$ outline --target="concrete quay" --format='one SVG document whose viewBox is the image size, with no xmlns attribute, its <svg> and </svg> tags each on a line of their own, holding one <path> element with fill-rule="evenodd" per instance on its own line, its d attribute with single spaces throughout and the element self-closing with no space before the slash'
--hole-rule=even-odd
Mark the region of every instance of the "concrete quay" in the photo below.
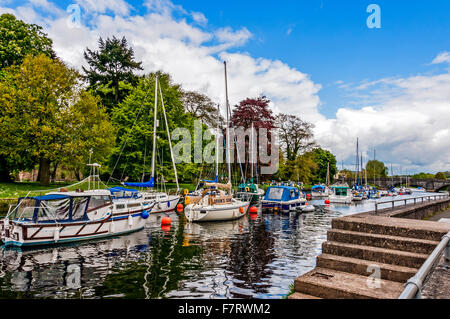
<svg viewBox="0 0 450 319">
<path fill-rule="evenodd" d="M 355 298 L 372 299 L 396 299 L 401 293 L 407 280 L 414 276 L 445 234 L 450 230 L 450 223 L 426 220 L 422 220 L 450 208 L 450 198 L 411 205 L 407 205 L 380 210 L 376 213 L 370 212 L 332 219 L 332 227 L 327 234 L 327 241 L 322 244 L 322 254 L 317 257 L 315 268 L 307 273 L 298 277 L 294 284 L 294 293 L 290 295 L 288 299 L 351 299 Z M 438 298 L 446 295 L 439 282 L 449 277 L 449 273 L 438 266 L 436 273 L 431 275 L 429 282 L 424 287 L 424 298 Z"/>
</svg>

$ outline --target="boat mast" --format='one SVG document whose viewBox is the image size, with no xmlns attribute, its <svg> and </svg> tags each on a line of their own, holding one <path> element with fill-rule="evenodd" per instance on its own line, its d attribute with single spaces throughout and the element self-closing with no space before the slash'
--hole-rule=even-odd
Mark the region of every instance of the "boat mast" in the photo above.
<svg viewBox="0 0 450 319">
<path fill-rule="evenodd" d="M 173 166 L 176 184 L 177 188 L 177 193 L 179 190 L 179 186 L 177 174 L 177 171 L 174 158 L 173 153 L 171 142 L 171 140 L 168 123 L 165 110 L 165 107 L 162 94 L 161 85 L 159 85 L 159 89 L 162 106 L 165 123 L 168 140 L 169 142 L 169 146 L 171 158 Z M 157 81 L 159 82 L 158 78 Z"/>
<path fill-rule="evenodd" d="M 358 178 L 358 165 L 359 161 L 358 156 L 358 138 L 357 136 L 356 151 L 356 156 L 355 173 L 355 185 L 357 184 Z"/>
<path fill-rule="evenodd" d="M 229 116 L 228 111 L 229 107 L 228 94 L 227 79 L 227 75 L 226 62 L 224 61 L 225 82 L 225 92 L 226 112 L 226 152 L 227 158 L 226 156 L 227 162 L 227 167 L 228 171 L 229 183 L 231 183 L 231 162 L 229 144 L 230 144 L 229 127 Z"/>
<path fill-rule="evenodd" d="M 330 179 L 329 178 L 329 161 L 327 164 L 327 172 L 326 181 L 326 185 L 329 186 Z"/>
<path fill-rule="evenodd" d="M 254 141 L 253 132 L 254 126 L 253 128 L 253 123 L 252 121 L 251 128 L 251 181 L 253 184 L 253 175 L 254 157 Z"/>
<path fill-rule="evenodd" d="M 157 120 L 157 109 L 158 89 L 158 74 L 156 74 L 155 77 L 155 102 L 154 117 L 154 121 L 153 140 L 153 144 L 152 163 L 152 167 L 151 178 L 154 178 L 155 169 L 155 165 L 156 145 L 156 140 Z"/>
<path fill-rule="evenodd" d="M 216 142 L 216 163 L 215 172 L 216 180 L 218 183 L 218 171 L 219 153 L 219 146 L 220 124 L 220 106 L 218 103 L 217 108 L 217 123 Z"/>
</svg>

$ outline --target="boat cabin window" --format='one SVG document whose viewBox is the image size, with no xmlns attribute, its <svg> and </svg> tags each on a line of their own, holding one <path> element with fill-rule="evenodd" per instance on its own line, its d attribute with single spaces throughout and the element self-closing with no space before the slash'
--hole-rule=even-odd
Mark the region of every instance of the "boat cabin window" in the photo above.
<svg viewBox="0 0 450 319">
<path fill-rule="evenodd" d="M 64 220 L 68 220 L 70 212 L 70 198 L 62 198 L 64 199 L 46 200 L 38 201 L 39 205 L 37 216 L 37 221 L 45 221 Z"/>
<path fill-rule="evenodd" d="M 88 210 L 91 210 L 100 207 L 105 206 L 111 203 L 110 197 L 106 195 L 102 196 L 98 195 L 94 196 L 92 196 L 90 197 Z"/>
<path fill-rule="evenodd" d="M 270 188 L 268 193 L 267 195 L 267 199 L 274 199 L 281 200 L 282 198 L 283 190 L 285 189 L 281 188 Z"/>
<path fill-rule="evenodd" d="M 345 188 L 335 188 L 335 194 L 338 196 L 347 196 L 347 189 Z"/>
<path fill-rule="evenodd" d="M 86 209 L 88 202 L 89 197 L 73 197 L 72 202 L 72 219 L 75 220 L 85 219 L 85 215 Z"/>
<path fill-rule="evenodd" d="M 116 209 L 124 209 L 125 207 L 125 205 L 123 204 L 118 204 L 117 206 L 116 204 Z"/>
<path fill-rule="evenodd" d="M 131 203 L 133 204 L 128 204 L 127 207 L 129 208 L 136 207 L 140 207 L 141 206 L 140 203 Z"/>
<path fill-rule="evenodd" d="M 35 199 L 28 198 L 25 198 L 21 199 L 16 209 L 16 212 L 14 218 L 17 218 L 23 220 L 29 220 L 33 219 L 34 211 L 35 211 L 36 203 Z"/>
</svg>

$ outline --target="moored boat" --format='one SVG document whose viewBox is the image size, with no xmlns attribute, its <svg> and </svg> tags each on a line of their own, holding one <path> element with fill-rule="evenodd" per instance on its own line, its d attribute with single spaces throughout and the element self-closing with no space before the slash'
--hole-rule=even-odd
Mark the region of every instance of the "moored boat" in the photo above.
<svg viewBox="0 0 450 319">
<path fill-rule="evenodd" d="M 332 203 L 342 203 L 349 204 L 351 203 L 353 199 L 353 195 L 350 188 L 349 189 L 348 185 L 342 184 L 344 185 L 335 185 L 331 186 L 331 190 L 332 192 L 329 197 L 329 202 Z"/>
<path fill-rule="evenodd" d="M 262 209 L 271 209 L 278 210 L 284 212 L 294 211 L 297 210 L 301 210 L 304 205 L 305 207 L 306 199 L 300 195 L 300 191 L 297 187 L 280 185 L 278 186 L 270 186 L 267 190 L 264 196 L 264 200 L 261 200 L 262 205 Z"/>
<path fill-rule="evenodd" d="M 6 246 L 30 246 L 55 244 L 93 239 L 133 232 L 142 229 L 151 209 L 151 204 L 145 209 L 139 200 L 130 200 L 121 204 L 114 203 L 108 190 L 92 190 L 88 191 L 54 192 L 41 196 L 19 198 L 16 206 L 11 208 L 6 217 L 1 224 L 1 238 Z"/>
</svg>

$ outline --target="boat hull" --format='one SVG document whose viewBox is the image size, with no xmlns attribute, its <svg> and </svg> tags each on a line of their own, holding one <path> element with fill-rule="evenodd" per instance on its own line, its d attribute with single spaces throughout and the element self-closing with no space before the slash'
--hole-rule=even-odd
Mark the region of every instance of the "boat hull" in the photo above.
<svg viewBox="0 0 450 319">
<path fill-rule="evenodd" d="M 225 221 L 235 220 L 244 217 L 251 202 L 242 202 L 240 203 L 235 203 L 231 205 L 221 205 L 201 206 L 193 204 L 190 204 L 185 207 L 185 215 L 189 222 L 195 222 Z"/>
<path fill-rule="evenodd" d="M 110 215 L 104 219 L 78 222 L 50 223 L 35 223 L 35 224 L 10 221 L 7 227 L 2 222 L 2 239 L 5 246 L 20 246 L 18 247 L 58 244 L 95 239 L 123 234 L 138 231 L 144 228 L 145 224 L 145 220 L 142 216 L 142 212 L 140 211 L 135 213 L 125 214 Z"/>
<path fill-rule="evenodd" d="M 298 210 L 302 209 L 302 205 L 303 207 L 306 202 L 306 199 L 301 198 L 289 201 L 279 201 L 263 200 L 261 201 L 262 205 L 262 209 L 266 210 L 269 209 L 276 209 L 280 211 L 286 212 Z"/>
</svg>

